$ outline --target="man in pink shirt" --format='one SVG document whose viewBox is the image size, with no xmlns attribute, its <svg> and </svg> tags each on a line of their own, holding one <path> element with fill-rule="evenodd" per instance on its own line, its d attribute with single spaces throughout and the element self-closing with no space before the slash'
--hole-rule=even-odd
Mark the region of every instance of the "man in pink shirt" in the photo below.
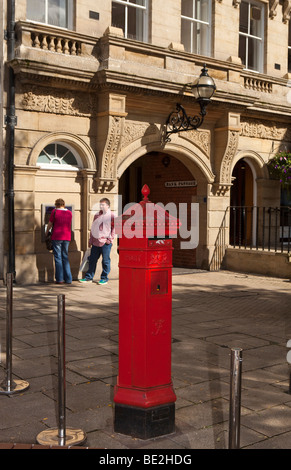
<svg viewBox="0 0 291 470">
<path fill-rule="evenodd" d="M 89 247 L 91 247 L 91 253 L 89 259 L 89 267 L 84 278 L 79 280 L 82 284 L 90 283 L 92 282 L 95 274 L 98 258 L 102 255 L 102 269 L 101 278 L 98 284 L 103 285 L 107 284 L 111 266 L 110 253 L 115 235 L 114 222 L 114 216 L 110 209 L 110 201 L 106 198 L 100 199 L 100 211 L 96 214 L 95 214 L 91 229 L 89 241 Z"/>
<path fill-rule="evenodd" d="M 55 263 L 55 275 L 57 284 L 61 284 L 65 283 L 70 284 L 72 283 L 72 277 L 68 255 L 68 249 L 71 238 L 71 234 L 72 212 L 65 208 L 65 201 L 60 198 L 55 201 L 56 208 L 52 211 L 47 228 L 46 234 L 53 228 L 51 240 L 52 238 L 53 251 Z"/>
</svg>

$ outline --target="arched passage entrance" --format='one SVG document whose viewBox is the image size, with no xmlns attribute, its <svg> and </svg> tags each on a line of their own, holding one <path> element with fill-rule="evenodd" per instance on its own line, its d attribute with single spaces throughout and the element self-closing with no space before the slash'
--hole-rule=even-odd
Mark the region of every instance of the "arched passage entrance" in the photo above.
<svg viewBox="0 0 291 470">
<path fill-rule="evenodd" d="M 256 174 L 255 169 L 251 162 L 246 158 L 242 158 L 235 164 L 232 175 L 233 184 L 232 184 L 230 196 L 230 243 L 234 245 L 248 245 L 252 243 L 255 231 L 255 214 L 254 210 L 256 205 Z"/>
<path fill-rule="evenodd" d="M 187 204 L 187 230 L 190 231 L 191 217 L 191 203 L 195 202 L 197 194 L 197 182 L 191 171 L 179 160 L 173 156 L 166 153 L 153 151 L 140 157 L 132 163 L 123 173 L 119 181 L 119 193 L 122 197 L 122 210 L 126 204 L 141 201 L 141 188 L 146 183 L 150 188 L 150 200 L 155 203 L 159 202 L 165 205 L 172 203 L 176 204 L 177 210 L 177 214 L 179 217 L 179 204 Z M 181 235 L 178 234 L 178 237 L 173 239 L 173 265 L 177 267 L 185 267 L 192 268 L 196 267 L 196 249 L 181 249 Z"/>
</svg>

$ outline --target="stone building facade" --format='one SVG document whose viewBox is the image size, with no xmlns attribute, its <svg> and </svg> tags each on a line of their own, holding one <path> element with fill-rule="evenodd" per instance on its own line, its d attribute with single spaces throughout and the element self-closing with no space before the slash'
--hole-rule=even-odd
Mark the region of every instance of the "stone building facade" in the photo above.
<svg viewBox="0 0 291 470">
<path fill-rule="evenodd" d="M 63 197 L 73 212 L 73 239 L 69 250 L 74 279 L 78 277 L 79 263 L 87 246 L 90 226 L 101 196 L 109 197 L 114 211 L 118 211 L 119 194 L 124 202 L 139 201 L 141 185 L 147 183 L 151 190 L 150 199 L 154 202 L 199 203 L 199 246 L 195 249 L 181 250 L 176 242 L 174 265 L 211 269 L 218 236 L 224 221 L 225 246 L 229 236 L 229 222 L 224 217 L 233 197 L 237 205 L 280 206 L 280 184 L 269 177 L 267 163 L 279 149 L 291 150 L 291 42 L 290 21 L 291 1 L 221 0 L 134 0 L 47 0 L 40 2 L 33 0 L 15 0 L 15 44 L 13 57 L 7 57 L 7 44 L 5 40 L 1 52 L 1 114 L 3 126 L 0 162 L 2 174 L 0 212 L 0 278 L 5 276 L 9 243 L 7 197 L 7 171 L 9 160 L 6 120 L 9 90 L 9 68 L 13 69 L 15 80 L 15 112 L 17 119 L 15 130 L 14 163 L 15 268 L 18 282 L 31 282 L 53 280 L 54 271 L 52 254 L 46 251 L 43 235 L 46 213 L 57 197 Z M 199 110 L 189 86 L 199 75 L 205 62 L 217 88 L 203 124 L 199 129 L 172 134 L 169 141 L 164 140 L 167 119 L 178 103 L 182 104 L 189 115 L 197 115 Z M 234 169 L 243 161 L 247 171 L 243 202 L 235 185 Z M 1 14 L 2 38 L 7 28 L 7 6 L 4 0 L 4 8 Z M 116 241 L 112 254 L 113 272 L 117 273 L 118 257 Z M 291 263 L 284 262 L 290 273 Z"/>
</svg>

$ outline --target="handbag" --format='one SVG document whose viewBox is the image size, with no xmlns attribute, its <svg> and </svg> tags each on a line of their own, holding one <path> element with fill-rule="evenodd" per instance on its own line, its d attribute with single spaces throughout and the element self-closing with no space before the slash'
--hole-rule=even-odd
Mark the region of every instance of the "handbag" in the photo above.
<svg viewBox="0 0 291 470">
<path fill-rule="evenodd" d="M 54 250 L 53 249 L 52 241 L 51 236 L 52 238 L 53 225 L 51 229 L 48 233 L 45 238 L 46 248 L 50 251 Z M 54 213 L 54 219 L 55 217 L 55 211 Z"/>
<path fill-rule="evenodd" d="M 50 231 L 47 235 L 45 239 L 46 247 L 49 251 L 52 251 L 53 247 L 52 244 L 51 235 L 52 237 L 52 232 Z"/>
</svg>

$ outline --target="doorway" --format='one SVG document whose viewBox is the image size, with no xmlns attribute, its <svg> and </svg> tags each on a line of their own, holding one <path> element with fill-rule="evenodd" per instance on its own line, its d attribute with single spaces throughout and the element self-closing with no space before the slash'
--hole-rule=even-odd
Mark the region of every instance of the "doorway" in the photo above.
<svg viewBox="0 0 291 470">
<path fill-rule="evenodd" d="M 233 184 L 231 188 L 230 199 L 230 244 L 234 246 L 248 245 L 252 243 L 253 231 L 254 205 L 254 179 L 251 167 L 245 159 L 241 159 L 237 163 L 234 168 L 232 176 L 233 180 Z"/>
</svg>

